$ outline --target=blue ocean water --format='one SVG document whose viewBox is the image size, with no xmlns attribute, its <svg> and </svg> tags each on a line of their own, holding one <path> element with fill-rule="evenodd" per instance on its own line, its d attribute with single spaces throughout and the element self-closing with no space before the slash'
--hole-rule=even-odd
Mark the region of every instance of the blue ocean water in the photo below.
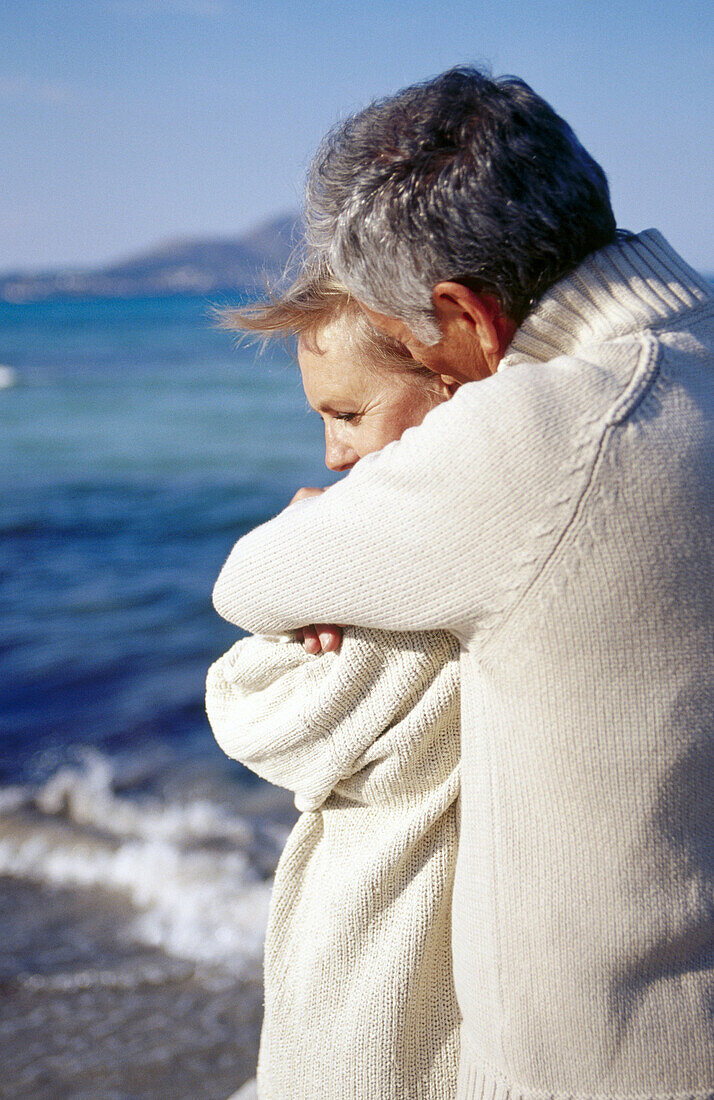
<svg viewBox="0 0 714 1100">
<path fill-rule="evenodd" d="M 160 299 L 63 302 L 0 306 L 0 363 L 13 371 L 0 393 L 0 707 L 1 722 L 0 779 L 5 782 L 49 773 L 81 746 L 94 746 L 110 753 L 145 752 L 153 745 L 178 754 L 215 753 L 204 717 L 202 695 L 206 667 L 237 635 L 210 606 L 211 585 L 234 539 L 284 506 L 298 485 L 326 483 L 319 420 L 308 411 L 297 373 L 286 350 L 260 356 L 215 327 L 205 298 Z"/>
<path fill-rule="evenodd" d="M 295 813 L 288 793 L 271 788 L 222 755 L 211 735 L 202 705 L 206 668 L 239 634 L 211 609 L 211 586 L 236 537 L 284 507 L 300 484 L 327 484 L 320 421 L 306 406 L 296 367 L 280 348 L 262 356 L 216 328 L 204 298 L 0 305 L 0 912 L 4 929 L 0 950 L 0 1056 L 5 1094 L 18 1098 L 225 1098 L 254 1072 L 261 1011 L 261 954 L 273 870 Z"/>
</svg>

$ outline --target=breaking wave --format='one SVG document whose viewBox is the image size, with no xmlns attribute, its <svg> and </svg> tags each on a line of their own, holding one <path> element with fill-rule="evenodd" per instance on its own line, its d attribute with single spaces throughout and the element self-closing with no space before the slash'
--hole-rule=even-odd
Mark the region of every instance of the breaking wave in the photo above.
<svg viewBox="0 0 714 1100">
<path fill-rule="evenodd" d="M 130 940 L 163 949 L 167 954 L 196 963 L 217 965 L 240 978 L 255 978 L 259 973 L 273 871 L 286 836 L 285 825 L 266 818 L 245 816 L 210 798 L 177 801 L 158 796 L 117 791 L 111 761 L 97 753 L 88 753 L 82 766 L 61 768 L 42 785 L 6 787 L 0 793 L 0 873 L 46 885 L 75 889 L 93 888 L 128 899 L 134 915 L 124 933 Z"/>
</svg>

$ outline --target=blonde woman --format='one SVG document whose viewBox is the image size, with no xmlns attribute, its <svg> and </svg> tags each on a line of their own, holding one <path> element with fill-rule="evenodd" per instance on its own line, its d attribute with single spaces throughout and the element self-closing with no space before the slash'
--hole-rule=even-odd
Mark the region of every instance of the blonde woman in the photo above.
<svg viewBox="0 0 714 1100">
<path fill-rule="evenodd" d="M 265 949 L 265 1012 L 258 1071 L 258 1096 L 266 1100 L 450 1100 L 456 1092 L 459 1017 L 453 988 L 450 932 L 452 879 L 456 856 L 459 779 L 459 727 L 458 643 L 447 633 L 425 632 L 402 634 L 346 628 L 340 651 L 311 655 L 310 639 L 250 637 L 237 643 L 208 673 L 207 710 L 216 738 L 225 752 L 268 780 L 293 791 L 300 814 L 277 869 Z M 451 384 L 418 367 L 399 343 L 375 332 L 345 290 L 325 272 L 307 273 L 282 300 L 229 316 L 228 326 L 270 334 L 295 335 L 305 394 L 325 423 L 326 465 L 344 471 L 396 439 L 452 394 Z"/>
</svg>

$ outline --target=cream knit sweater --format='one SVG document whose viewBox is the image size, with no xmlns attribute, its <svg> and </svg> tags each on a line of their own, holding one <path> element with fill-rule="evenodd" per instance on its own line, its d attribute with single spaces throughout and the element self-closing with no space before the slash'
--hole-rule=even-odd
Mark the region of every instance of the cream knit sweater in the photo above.
<svg viewBox="0 0 714 1100">
<path fill-rule="evenodd" d="M 206 707 L 216 737 L 223 750 L 268 780 L 294 791 L 302 814 L 290 836 L 276 872 L 265 950 L 265 1013 L 258 1072 L 259 1097 L 270 1100 L 453 1100 L 457 1086 L 459 1021 L 453 985 L 450 929 L 452 882 L 456 858 L 459 739 L 458 644 L 448 634 L 431 632 L 399 635 L 347 629 L 340 652 L 311 658 L 298 643 L 258 637 L 241 640 L 208 671 Z"/>
<path fill-rule="evenodd" d="M 597 252 L 546 294 L 520 328 L 496 376 L 470 385 L 318 498 L 302 501 L 236 543 L 213 595 L 218 611 L 249 631 L 282 631 L 309 622 L 341 622 L 392 630 L 447 629 L 461 641 L 462 771 L 460 840 L 453 899 L 454 976 L 463 1020 L 459 1100 L 534 1100 L 595 1097 L 714 1097 L 714 304 L 710 287 L 653 231 Z"/>
</svg>

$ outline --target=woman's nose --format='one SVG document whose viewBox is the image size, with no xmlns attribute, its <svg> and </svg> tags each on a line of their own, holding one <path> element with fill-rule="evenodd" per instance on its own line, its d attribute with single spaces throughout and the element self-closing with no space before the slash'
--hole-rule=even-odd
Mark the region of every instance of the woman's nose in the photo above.
<svg viewBox="0 0 714 1100">
<path fill-rule="evenodd" d="M 340 472 L 351 469 L 360 458 L 354 449 L 337 435 L 327 424 L 325 430 L 325 464 L 331 471 Z"/>
</svg>

